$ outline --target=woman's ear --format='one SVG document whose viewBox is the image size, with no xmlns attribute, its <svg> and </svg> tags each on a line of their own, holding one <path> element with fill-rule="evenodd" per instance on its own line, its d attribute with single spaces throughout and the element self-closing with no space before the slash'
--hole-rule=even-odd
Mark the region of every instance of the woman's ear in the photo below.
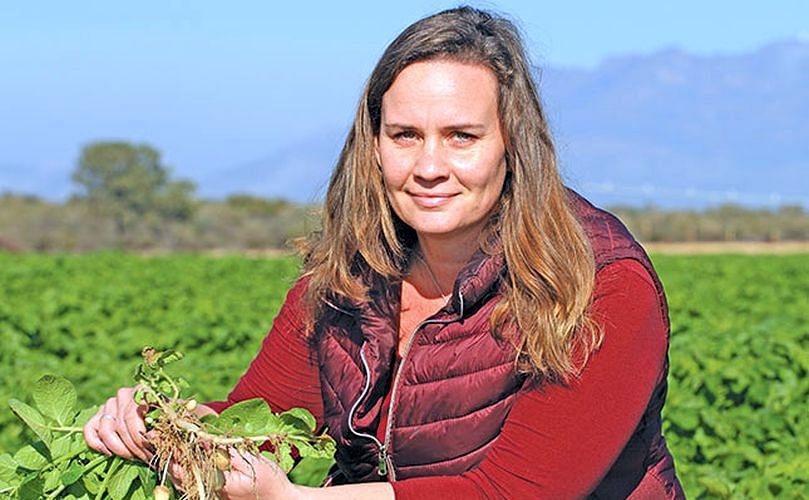
<svg viewBox="0 0 809 500">
<path fill-rule="evenodd" d="M 378 167 L 381 168 L 381 156 L 379 150 L 379 136 L 375 134 L 374 139 L 374 153 L 376 161 Z"/>
</svg>

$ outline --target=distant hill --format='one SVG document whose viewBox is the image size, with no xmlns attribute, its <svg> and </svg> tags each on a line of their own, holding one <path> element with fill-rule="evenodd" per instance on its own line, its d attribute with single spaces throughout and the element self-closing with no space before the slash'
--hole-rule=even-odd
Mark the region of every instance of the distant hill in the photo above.
<svg viewBox="0 0 809 500">
<path fill-rule="evenodd" d="M 690 55 L 679 50 L 668 50 L 648 55 L 631 55 L 609 59 L 592 70 L 547 67 L 540 70 L 540 88 L 556 136 L 563 173 L 570 183 L 602 202 L 656 203 L 665 206 L 694 206 L 731 201 L 753 205 L 809 202 L 809 42 L 789 41 L 770 45 L 751 53 L 708 57 Z M 249 191 L 267 195 L 285 195 L 305 202 L 322 195 L 345 132 L 329 128 L 265 158 L 199 183 L 216 186 L 225 192 L 238 186 L 250 186 Z"/>
<path fill-rule="evenodd" d="M 550 67 L 542 72 L 540 85 L 557 139 L 563 170 L 574 185 L 613 184 L 617 190 L 622 186 L 648 186 L 670 196 L 659 199 L 664 204 L 698 203 L 706 200 L 705 191 L 738 192 L 738 202 L 760 203 L 772 193 L 782 194 L 782 201 L 809 200 L 809 74 L 809 43 L 793 41 L 768 45 L 753 53 L 729 56 L 696 57 L 676 49 L 643 56 L 627 56 L 608 60 L 591 71 Z M 691 188 L 694 200 L 682 200 L 682 194 Z"/>
<path fill-rule="evenodd" d="M 224 171 L 202 173 L 199 182 L 204 191 L 218 197 L 223 197 L 236 192 L 265 196 L 284 198 L 303 203 L 318 202 L 324 198 L 328 184 L 330 173 L 338 158 L 346 132 L 337 128 L 329 128 L 290 144 L 262 158 L 231 167 Z"/>
</svg>

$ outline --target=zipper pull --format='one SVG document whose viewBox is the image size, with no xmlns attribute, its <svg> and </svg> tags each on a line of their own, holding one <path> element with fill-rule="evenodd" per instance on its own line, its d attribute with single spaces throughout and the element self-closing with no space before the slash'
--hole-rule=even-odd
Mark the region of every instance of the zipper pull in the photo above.
<svg viewBox="0 0 809 500">
<path fill-rule="evenodd" d="M 387 455 L 386 450 L 383 445 L 378 452 L 378 476 L 387 476 L 387 465 L 388 467 L 387 459 Z"/>
</svg>

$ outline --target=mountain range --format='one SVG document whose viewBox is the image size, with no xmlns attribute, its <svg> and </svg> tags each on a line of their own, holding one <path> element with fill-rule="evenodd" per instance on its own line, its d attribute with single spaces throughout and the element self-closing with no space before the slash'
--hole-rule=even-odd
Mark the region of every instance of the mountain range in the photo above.
<svg viewBox="0 0 809 500">
<path fill-rule="evenodd" d="M 710 195 L 722 194 L 729 201 L 757 204 L 763 201 L 809 203 L 809 75 L 809 42 L 790 41 L 769 45 L 752 53 L 730 56 L 696 57 L 675 49 L 644 56 L 627 56 L 608 60 L 591 71 L 551 68 L 541 75 L 541 85 L 560 149 L 561 165 L 572 183 L 620 187 L 647 186 L 647 202 L 660 195 L 661 204 L 710 201 Z M 686 200 L 677 200 L 678 194 L 685 194 Z"/>
<path fill-rule="evenodd" d="M 644 55 L 628 55 L 609 59 L 592 69 L 547 67 L 536 70 L 540 91 L 556 140 L 561 170 L 568 184 L 603 202 L 668 206 L 702 206 L 714 203 L 736 202 L 748 205 L 778 205 L 786 203 L 809 204 L 809 43 L 797 40 L 774 43 L 747 54 L 696 56 L 675 49 Z M 346 131 L 329 127 L 256 161 L 199 180 L 202 185 L 217 186 L 222 194 L 250 185 L 249 191 L 265 195 L 284 195 L 300 201 L 312 201 L 322 196 Z"/>
</svg>

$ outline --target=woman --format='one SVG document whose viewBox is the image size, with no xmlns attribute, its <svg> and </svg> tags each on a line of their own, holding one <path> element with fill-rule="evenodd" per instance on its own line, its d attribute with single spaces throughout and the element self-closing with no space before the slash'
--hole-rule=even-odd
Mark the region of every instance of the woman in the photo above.
<svg viewBox="0 0 809 500">
<path fill-rule="evenodd" d="M 262 396 L 275 410 L 306 406 L 338 441 L 337 467 L 329 488 L 311 489 L 292 486 L 273 464 L 258 457 L 236 458 L 222 494 L 231 498 L 357 498 L 539 498 L 596 497 L 673 498 L 683 497 L 661 430 L 660 415 L 666 392 L 668 318 L 662 287 L 645 253 L 617 220 L 564 188 L 557 172 L 552 142 L 518 32 L 508 20 L 468 7 L 445 11 L 412 24 L 388 47 L 371 76 L 327 193 L 322 229 L 304 245 L 304 274 L 291 291 L 258 355 L 225 402 L 208 405 L 216 412 L 239 400 Z M 85 427 L 86 440 L 95 450 L 148 459 L 141 418 L 129 389 L 121 389 Z"/>
</svg>

